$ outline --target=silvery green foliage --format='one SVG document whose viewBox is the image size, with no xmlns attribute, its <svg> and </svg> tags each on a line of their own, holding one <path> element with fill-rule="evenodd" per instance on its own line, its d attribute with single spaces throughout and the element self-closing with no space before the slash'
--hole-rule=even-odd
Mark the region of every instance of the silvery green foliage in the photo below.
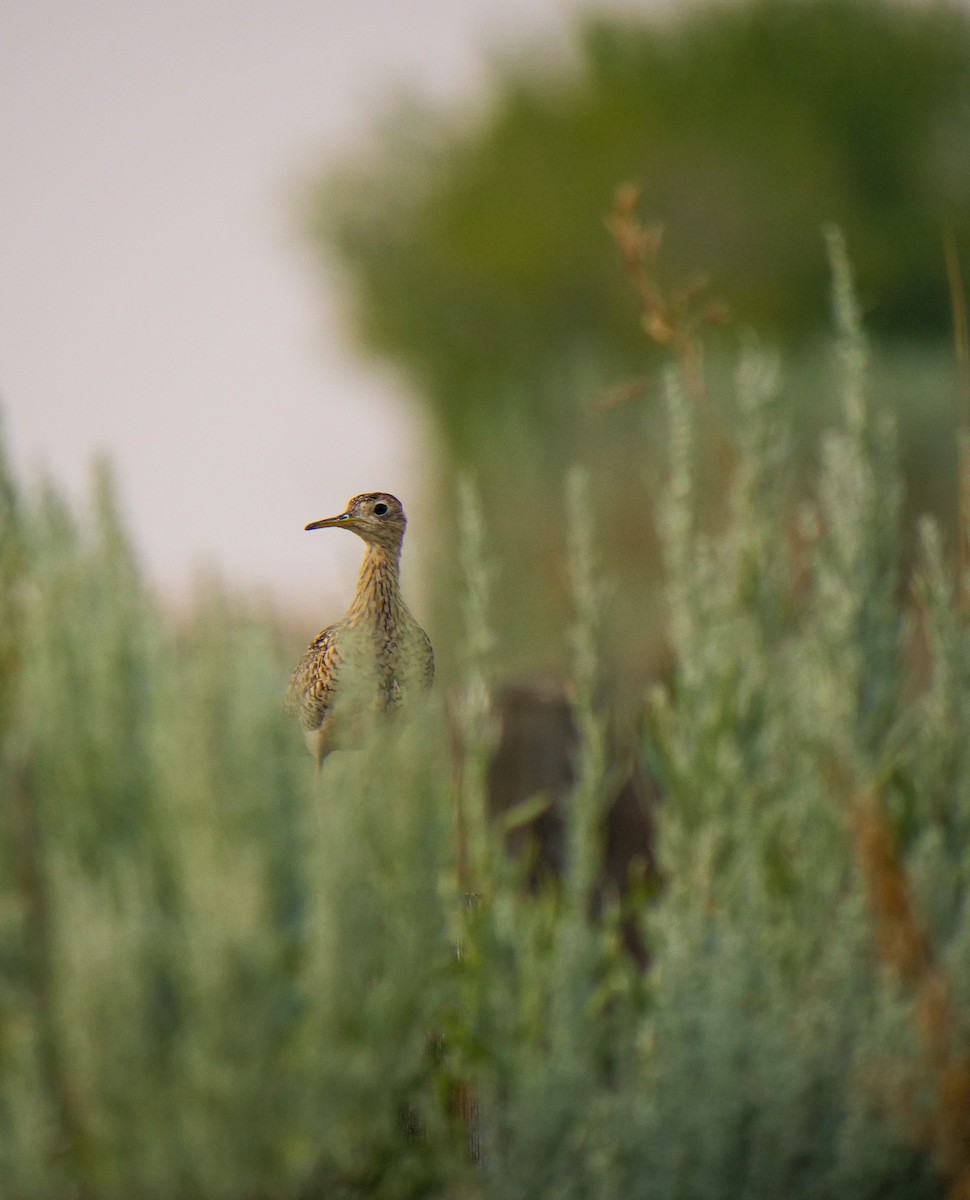
<svg viewBox="0 0 970 1200">
<path fill-rule="evenodd" d="M 443 695 L 326 759 L 319 783 L 281 704 L 293 652 L 271 616 L 205 581 L 186 612 L 172 618 L 152 595 L 122 530 L 107 473 L 98 471 L 90 511 L 74 511 L 50 485 L 22 495 L 0 466 L 0 767 L 6 806 L 0 853 L 0 1194 L 40 1200 L 169 1196 L 300 1198 L 457 1196 L 760 1200 L 764 1197 L 937 1197 L 946 1191 L 908 1118 L 931 1110 L 909 996 L 881 962 L 849 830 L 852 788 L 876 784 L 886 802 L 924 924 L 964 1013 L 970 1000 L 967 842 L 970 835 L 970 642 L 938 528 L 920 524 L 912 600 L 899 528 L 900 495 L 892 432 L 866 387 L 866 353 L 840 240 L 831 235 L 843 409 L 823 441 L 808 498 L 793 486 L 782 368 L 754 345 L 741 354 L 729 433 L 733 460 L 713 527 L 698 517 L 699 420 L 674 375 L 667 382 L 669 472 L 660 507 L 672 672 L 651 698 L 645 749 L 665 793 L 655 817 L 658 879 L 627 904 L 644 927 L 651 963 L 641 973 L 621 951 L 615 911 L 590 920 L 590 896 L 602 856 L 601 817 L 614 780 L 600 649 L 612 602 L 597 565 L 594 499 L 582 470 L 567 477 L 564 504 L 576 729 L 575 787 L 565 799 L 568 871 L 560 884 L 525 893 L 525 865 L 503 854 L 503 832 L 545 800 L 490 826 L 486 816 L 495 635 L 488 618 L 492 588 L 505 585 L 471 484 L 462 486 L 463 680 L 447 710 Z"/>
<path fill-rule="evenodd" d="M 90 512 L 74 513 L 50 485 L 20 500 L 2 561 L 4 698 L 0 763 L 5 810 L 0 847 L 5 865 L 0 898 L 0 1192 L 13 1196 L 89 1196 L 296 1194 L 319 1172 L 347 1170 L 344 1158 L 386 1157 L 385 1136 L 409 1158 L 400 1107 L 430 1072 L 427 1042 L 451 963 L 439 891 L 449 839 L 448 779 L 440 713 L 370 752 L 366 748 L 326 776 L 323 796 L 314 794 L 312 767 L 281 709 L 290 653 L 269 616 L 227 596 L 217 582 L 203 582 L 187 616 L 167 618 L 149 593 L 118 520 L 109 478 L 100 469 Z M 345 1136 L 354 1113 L 356 1138 Z"/>
<path fill-rule="evenodd" d="M 874 781 L 901 804 L 900 774 L 921 739 L 937 740 L 936 757 L 965 754 L 945 678 L 936 679 L 915 710 L 907 690 L 912 633 L 903 619 L 898 477 L 892 459 L 892 433 L 865 394 L 865 353 L 841 242 L 830 237 L 842 371 L 843 420 L 823 440 L 814 497 L 799 502 L 787 485 L 776 367 L 757 353 L 743 358 L 739 374 L 734 468 L 723 524 L 710 534 L 694 528 L 693 415 L 676 381 L 668 381 L 672 476 L 663 513 L 672 637 L 677 664 L 672 687 L 655 698 L 655 716 L 668 794 L 658 837 L 665 889 L 648 917 L 657 959 L 651 976 L 645 1117 L 660 1147 L 658 1196 L 937 1195 L 932 1170 L 907 1150 L 899 1097 L 919 1055 L 918 1034 L 879 964 L 849 834 L 851 790 Z M 934 534 L 929 529 L 927 586 L 934 595 L 939 636 L 953 640 L 955 619 Z M 938 876 L 949 896 L 966 893 L 940 860 Z M 913 859 L 930 856 L 913 840 Z M 715 1113 L 700 1096 L 718 1097 Z"/>
</svg>

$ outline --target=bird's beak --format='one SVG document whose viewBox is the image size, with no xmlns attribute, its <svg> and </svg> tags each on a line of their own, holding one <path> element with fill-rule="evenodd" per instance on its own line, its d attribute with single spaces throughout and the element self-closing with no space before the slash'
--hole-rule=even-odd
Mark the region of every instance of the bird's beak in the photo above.
<svg viewBox="0 0 970 1200">
<path fill-rule="evenodd" d="M 333 517 L 319 520 L 311 523 L 305 526 L 305 531 L 309 531 L 318 529 L 343 526 L 354 528 L 359 520 L 348 512 L 345 512 Z"/>
</svg>

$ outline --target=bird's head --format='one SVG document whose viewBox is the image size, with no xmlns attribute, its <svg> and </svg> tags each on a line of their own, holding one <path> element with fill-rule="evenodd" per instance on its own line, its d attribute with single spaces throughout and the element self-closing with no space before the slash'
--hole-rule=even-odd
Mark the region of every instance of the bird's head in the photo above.
<svg viewBox="0 0 970 1200">
<path fill-rule="evenodd" d="M 406 519 L 401 501 L 389 493 L 376 492 L 357 495 L 348 502 L 345 511 L 336 516 L 316 521 L 305 526 L 306 531 L 324 528 L 345 528 L 353 531 L 366 542 L 393 550 L 399 548 L 405 531 Z"/>
</svg>

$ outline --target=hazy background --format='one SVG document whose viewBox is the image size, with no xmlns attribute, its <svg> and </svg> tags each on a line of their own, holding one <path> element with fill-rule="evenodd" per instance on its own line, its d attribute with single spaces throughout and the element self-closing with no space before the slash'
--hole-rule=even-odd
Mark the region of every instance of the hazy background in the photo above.
<svg viewBox="0 0 970 1200">
<path fill-rule="evenodd" d="M 155 585 L 181 603 L 200 563 L 215 565 L 233 586 L 265 592 L 301 632 L 345 601 L 360 557 L 354 538 L 303 534 L 303 524 L 338 510 L 353 492 L 378 488 L 401 494 L 412 518 L 407 587 L 440 643 L 454 615 L 454 468 L 477 476 L 501 579 L 495 615 L 511 670 L 546 670 L 562 651 L 559 623 L 569 607 L 561 500 L 564 469 L 580 461 L 593 471 L 599 551 L 628 611 L 615 621 L 618 659 L 630 663 L 625 629 L 660 628 L 649 597 L 656 579 L 654 497 L 642 486 L 664 444 L 660 377 L 671 356 L 645 333 L 605 222 L 617 187 L 631 180 L 642 189 L 641 219 L 666 225 L 653 282 L 675 308 L 701 273 L 713 283 L 701 300 L 727 301 L 728 325 L 704 331 L 712 398 L 728 424 L 734 352 L 751 332 L 786 349 L 785 407 L 808 461 L 820 427 L 832 419 L 827 268 L 821 226 L 835 221 L 846 233 L 868 329 L 879 343 L 874 386 L 897 416 L 913 513 L 929 508 L 947 525 L 954 510 L 956 417 L 943 230 L 950 228 L 964 257 L 970 237 L 970 31 L 966 6 L 814 0 L 810 3 L 582 4 L 577 0 L 335 5 L 307 3 L 6 5 L 0 18 L 0 401 L 16 468 L 27 479 L 46 472 L 79 497 L 94 454 L 106 452 L 117 474 L 126 520 Z M 638 402 L 605 413 L 597 398 L 633 377 L 648 381 Z M 717 464 L 707 474 L 714 499 L 725 483 Z M 534 588 L 509 587 L 528 573 Z"/>
<path fill-rule="evenodd" d="M 970 1195 L 970 575 L 970 514 L 957 503 L 970 474 L 970 388 L 958 389 L 943 232 L 970 265 L 970 10 L 922 0 L 718 0 L 584 18 L 568 4 L 274 4 L 125 2 L 0 5 L 0 403 L 19 475 L 53 480 L 34 490 L 0 476 L 0 1197 L 220 1200 L 523 1198 L 956 1200 Z M 406 592 L 435 646 L 437 685 L 428 703 L 370 731 L 352 704 L 319 779 L 282 697 L 307 638 L 346 606 L 361 543 L 301 528 L 374 485 L 401 493 L 413 518 Z M 471 472 L 486 531 L 480 549 L 457 508 L 456 471 Z M 229 576 L 185 594 L 200 559 Z M 121 506 L 103 469 L 86 478 L 98 450 L 120 476 Z M 507 831 L 545 851 L 503 857 Z M 523 800 L 490 834 L 484 815 Z M 774 347 L 783 366 L 778 389 L 766 381 Z M 833 344 L 832 274 L 843 315 Z M 622 947 L 646 951 L 648 976 Z"/>
<path fill-rule="evenodd" d="M 357 360 L 340 337 L 340 283 L 327 282 L 300 235 L 300 197 L 311 178 L 348 149 L 398 91 L 409 90 L 438 100 L 480 97 L 487 85 L 490 52 L 565 55 L 576 0 L 408 0 L 363 0 L 352 5 L 305 0 L 74 4 L 67 0 L 3 4 L 0 15 L 0 395 L 9 450 L 21 475 L 49 472 L 76 495 L 84 487 L 93 454 L 106 451 L 114 464 L 130 527 L 153 579 L 172 596 L 182 596 L 199 561 L 214 563 L 234 582 L 269 590 L 282 607 L 301 614 L 350 584 L 360 553 L 350 539 L 304 537 L 302 524 L 336 510 L 356 490 L 388 488 L 420 508 L 423 442 L 418 413 L 395 378 Z"/>
</svg>

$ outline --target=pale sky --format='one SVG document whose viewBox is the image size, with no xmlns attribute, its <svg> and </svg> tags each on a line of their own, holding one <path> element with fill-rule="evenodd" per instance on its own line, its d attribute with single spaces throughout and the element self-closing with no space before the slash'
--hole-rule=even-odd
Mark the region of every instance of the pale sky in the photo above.
<svg viewBox="0 0 970 1200">
<path fill-rule="evenodd" d="M 419 537 L 423 435 L 418 408 L 392 377 L 357 359 L 341 337 L 339 285 L 326 279 L 299 237 L 296 198 L 300 184 L 352 144 L 402 86 L 439 99 L 474 99 L 485 90 L 492 51 L 563 54 L 580 0 L 41 0 L 2 0 L 0 24 L 0 397 L 6 441 L 22 480 L 48 471 L 75 499 L 84 495 L 93 455 L 106 451 L 114 464 L 129 528 L 152 580 L 180 597 L 199 564 L 213 564 L 234 584 L 270 592 L 282 610 L 303 614 L 352 586 L 361 549 L 356 539 L 338 533 L 303 534 L 304 523 L 339 511 L 351 493 L 375 489 L 396 492 L 412 511 L 412 536 Z"/>
</svg>

